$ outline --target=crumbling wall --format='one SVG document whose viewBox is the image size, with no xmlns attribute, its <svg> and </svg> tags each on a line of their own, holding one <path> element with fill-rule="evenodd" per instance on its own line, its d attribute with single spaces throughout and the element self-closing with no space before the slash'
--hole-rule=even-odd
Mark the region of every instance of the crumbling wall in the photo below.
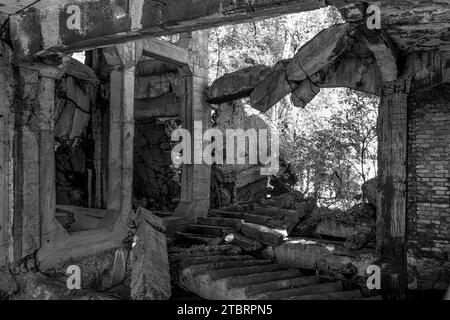
<svg viewBox="0 0 450 320">
<path fill-rule="evenodd" d="M 408 119 L 409 123 L 408 138 L 408 204 L 407 208 L 408 238 L 408 281 L 410 289 L 435 289 L 446 290 L 450 281 L 450 121 L 450 84 L 442 84 L 428 89 L 414 92 L 410 95 L 408 103 Z"/>
<path fill-rule="evenodd" d="M 181 186 L 180 188 L 180 178 L 181 168 L 172 164 L 171 153 L 173 146 L 171 142 L 171 135 L 174 130 L 180 126 L 180 119 L 167 119 L 149 118 L 136 121 L 135 127 L 134 150 L 134 161 L 133 190 L 135 202 L 135 206 L 141 206 L 151 209 L 169 211 L 174 211 L 180 199 Z"/>
</svg>

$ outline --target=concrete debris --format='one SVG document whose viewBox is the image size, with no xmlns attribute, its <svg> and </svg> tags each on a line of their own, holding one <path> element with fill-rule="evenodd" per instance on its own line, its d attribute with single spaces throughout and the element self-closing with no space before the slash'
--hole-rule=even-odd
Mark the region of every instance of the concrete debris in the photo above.
<svg viewBox="0 0 450 320">
<path fill-rule="evenodd" d="M 265 112 L 267 111 L 296 88 L 296 85 L 288 80 L 286 75 L 288 66 L 291 62 L 290 58 L 285 60 L 282 60 L 276 63 L 271 72 L 263 81 L 258 84 L 250 96 L 250 103 L 252 107 L 261 112 Z"/>
<path fill-rule="evenodd" d="M 254 89 L 270 72 L 272 68 L 262 65 L 258 65 L 241 69 L 235 72 L 227 74 L 215 80 L 211 86 L 207 89 L 207 101 L 214 104 L 220 104 L 243 98 L 249 96 Z"/>
<path fill-rule="evenodd" d="M 166 237 L 160 230 L 164 230 L 164 225 L 160 218 L 141 208 L 138 217 L 138 226 L 134 240 L 132 254 L 131 298 L 134 300 L 166 300 L 170 298 L 171 294 L 170 272 L 167 248 Z"/>
<path fill-rule="evenodd" d="M 243 251 L 250 252 L 256 251 L 262 248 L 262 244 L 259 242 L 251 239 L 239 233 L 229 233 L 225 238 L 225 242 L 240 247 Z"/>
<path fill-rule="evenodd" d="M 379 179 L 375 178 L 368 181 L 362 185 L 362 191 L 364 196 L 370 203 L 376 207 L 377 205 L 377 188 L 378 180 Z"/>
</svg>

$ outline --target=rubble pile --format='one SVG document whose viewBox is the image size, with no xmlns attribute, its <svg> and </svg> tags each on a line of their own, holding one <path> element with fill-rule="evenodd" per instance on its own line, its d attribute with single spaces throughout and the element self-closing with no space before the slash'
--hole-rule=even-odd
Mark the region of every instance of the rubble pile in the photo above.
<svg viewBox="0 0 450 320">
<path fill-rule="evenodd" d="M 171 267 L 172 282 L 206 299 L 361 299 L 371 294 L 360 290 L 366 278 L 366 269 L 378 258 L 373 246 L 375 236 L 376 208 L 371 204 L 361 203 L 346 211 L 317 207 L 316 201 L 305 197 L 299 192 L 293 191 L 282 195 L 210 210 L 207 218 L 199 218 L 195 224 L 189 224 L 176 233 L 169 252 Z"/>
</svg>

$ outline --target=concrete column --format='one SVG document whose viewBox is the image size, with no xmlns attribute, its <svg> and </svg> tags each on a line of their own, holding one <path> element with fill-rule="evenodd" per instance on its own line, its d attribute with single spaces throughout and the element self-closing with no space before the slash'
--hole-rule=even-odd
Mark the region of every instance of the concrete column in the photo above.
<svg viewBox="0 0 450 320">
<path fill-rule="evenodd" d="M 407 104 L 408 90 L 407 81 L 400 79 L 392 82 L 385 82 L 383 87 L 382 100 L 380 107 L 378 123 L 379 143 L 378 206 L 379 210 L 377 222 L 377 239 L 378 245 L 381 250 L 382 288 L 385 299 L 405 299 L 407 278 L 406 265 L 406 190 L 407 132 Z"/>
<path fill-rule="evenodd" d="M 112 69 L 110 75 L 110 121 L 109 144 L 108 179 L 107 209 L 120 210 L 122 219 L 126 219 L 128 216 L 132 207 L 133 160 L 134 118 L 134 97 L 135 67 L 140 59 L 142 50 L 140 42 L 133 42 L 104 49 L 104 54 L 108 62 Z"/>
<path fill-rule="evenodd" d="M 10 189 L 12 185 L 11 176 L 12 153 L 11 142 L 13 132 L 11 108 L 13 96 L 12 86 L 13 82 L 12 76 L 13 71 L 9 61 L 0 61 L 0 267 L 8 262 L 9 231 L 10 215 L 12 204 L 10 197 L 12 196 L 12 190 Z"/>
<path fill-rule="evenodd" d="M 199 217 L 203 217 L 207 215 L 210 204 L 210 188 L 211 170 L 209 165 L 203 164 L 196 164 L 194 159 L 202 159 L 198 156 L 202 155 L 204 144 L 195 141 L 202 141 L 203 132 L 210 127 L 211 119 L 211 109 L 205 99 L 205 93 L 208 86 L 208 31 L 196 31 L 189 37 L 182 38 L 185 40 L 190 39 L 189 44 L 184 43 L 188 50 L 189 54 L 189 65 L 181 69 L 181 72 L 184 77 L 184 85 L 180 87 L 183 92 L 177 94 L 184 97 L 181 114 L 183 122 L 183 127 L 187 129 L 191 134 L 192 164 L 184 165 L 182 175 L 181 201 L 176 211 L 178 216 L 186 218 L 186 221 L 194 221 Z M 194 123 L 201 124 L 202 130 L 197 133 L 198 137 L 195 137 Z"/>
<path fill-rule="evenodd" d="M 55 105 L 54 101 L 55 91 L 55 79 L 41 75 L 38 81 L 38 115 L 39 137 L 39 180 L 40 208 L 41 230 L 42 242 L 49 242 L 53 233 L 55 224 L 56 198 L 55 165 L 54 119 L 54 111 Z"/>
<path fill-rule="evenodd" d="M 55 227 L 55 211 L 56 201 L 55 192 L 54 113 L 55 79 L 61 78 L 69 61 L 65 58 L 60 67 L 50 67 L 39 64 L 21 66 L 20 71 L 21 78 L 20 89 L 20 98 L 17 102 L 16 126 L 17 132 L 15 139 L 14 168 L 14 216 L 13 220 L 14 260 L 20 259 L 33 253 L 51 240 L 54 235 Z"/>
</svg>

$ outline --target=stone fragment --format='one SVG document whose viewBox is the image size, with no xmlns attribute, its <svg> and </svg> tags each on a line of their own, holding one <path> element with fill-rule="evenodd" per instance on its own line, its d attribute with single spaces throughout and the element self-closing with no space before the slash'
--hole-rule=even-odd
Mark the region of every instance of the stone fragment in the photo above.
<svg viewBox="0 0 450 320">
<path fill-rule="evenodd" d="M 307 104 L 311 102 L 314 98 L 320 91 L 320 87 L 318 86 L 308 79 L 304 79 L 306 80 L 301 81 L 294 91 L 292 91 L 291 97 L 291 101 L 294 105 L 295 106 L 299 108 L 305 108 Z"/>
<path fill-rule="evenodd" d="M 207 89 L 207 101 L 214 104 L 220 104 L 234 100 L 240 99 L 249 96 L 253 90 L 270 72 L 272 68 L 262 65 L 258 65 L 241 69 L 235 72 L 223 76 L 215 80 L 211 86 Z"/>
<path fill-rule="evenodd" d="M 288 65 L 292 62 L 289 58 L 285 60 L 282 60 L 276 63 L 271 72 L 265 79 L 256 86 L 250 96 L 250 105 L 261 112 L 265 112 L 276 104 L 291 92 L 296 89 L 297 85 L 293 82 L 289 82 L 286 74 Z"/>
<path fill-rule="evenodd" d="M 244 222 L 242 225 L 242 233 L 251 239 L 255 240 L 264 244 L 269 245 L 276 246 L 280 244 L 287 235 L 287 232 L 284 230 L 275 229 L 260 225 L 249 223 Z"/>
<path fill-rule="evenodd" d="M 349 48 L 353 41 L 348 33 L 351 31 L 351 27 L 349 23 L 344 23 L 333 26 L 322 31 L 300 49 L 286 68 L 287 75 L 286 80 L 293 81 L 301 81 L 310 77 L 320 70 L 329 65 L 337 58 Z"/>
<path fill-rule="evenodd" d="M 258 250 L 263 246 L 258 242 L 254 240 L 248 238 L 238 233 L 231 233 L 225 237 L 225 242 L 229 243 L 229 244 L 238 246 L 239 247 L 243 250 L 247 252 L 250 252 Z"/>
<path fill-rule="evenodd" d="M 170 298 L 171 294 L 170 269 L 168 258 L 166 238 L 164 234 L 157 230 L 155 225 L 158 229 L 164 227 L 163 220 L 141 209 L 138 218 L 138 226 L 134 241 L 132 252 L 132 268 L 131 291 L 131 296 L 133 300 L 166 300 Z"/>
<path fill-rule="evenodd" d="M 362 224 L 350 223 L 331 217 L 320 220 L 316 228 L 315 234 L 325 236 L 336 238 L 347 239 L 357 234 L 368 234 L 372 231 L 372 226 Z"/>
</svg>

